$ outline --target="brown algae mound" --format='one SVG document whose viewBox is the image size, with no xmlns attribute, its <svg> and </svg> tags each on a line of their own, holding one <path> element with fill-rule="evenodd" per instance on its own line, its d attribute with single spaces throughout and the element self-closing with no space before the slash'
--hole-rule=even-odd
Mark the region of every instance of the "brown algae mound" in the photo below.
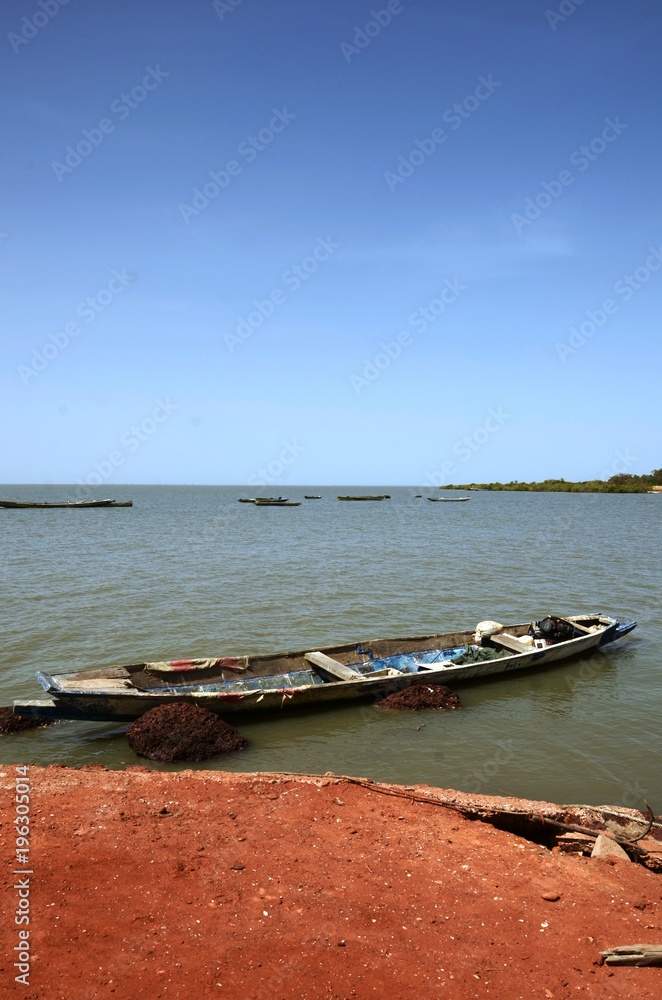
<svg viewBox="0 0 662 1000">
<path fill-rule="evenodd" d="M 22 717 L 14 714 L 11 707 L 2 707 L 0 710 L 0 733 L 17 733 L 36 728 L 52 725 L 56 720 L 28 717 Z"/>
<path fill-rule="evenodd" d="M 420 710 L 427 709 L 454 709 L 462 707 L 459 697 L 445 685 L 436 685 L 414 684 L 403 690 L 389 695 L 377 703 L 379 707 L 398 709 Z"/>
<path fill-rule="evenodd" d="M 191 761 L 200 761 L 245 748 L 249 743 L 236 729 L 223 721 L 211 711 L 186 703 L 175 703 L 154 707 L 128 726 L 127 737 L 130 747 L 136 754 L 160 762 Z"/>
</svg>

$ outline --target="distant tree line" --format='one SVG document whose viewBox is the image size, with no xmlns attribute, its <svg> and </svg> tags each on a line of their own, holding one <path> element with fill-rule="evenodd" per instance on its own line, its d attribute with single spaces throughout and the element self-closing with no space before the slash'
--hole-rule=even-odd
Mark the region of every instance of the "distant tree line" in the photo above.
<svg viewBox="0 0 662 1000">
<path fill-rule="evenodd" d="M 619 493 L 645 493 L 655 486 L 662 486 L 662 468 L 645 475 L 634 475 L 620 472 L 606 480 L 597 480 L 574 482 L 568 482 L 563 479 L 550 479 L 540 482 L 525 482 L 513 481 L 506 483 L 495 482 L 489 483 L 449 484 L 439 488 L 446 489 L 460 489 L 464 490 L 479 489 L 486 491 L 523 491 L 546 492 Z"/>
</svg>

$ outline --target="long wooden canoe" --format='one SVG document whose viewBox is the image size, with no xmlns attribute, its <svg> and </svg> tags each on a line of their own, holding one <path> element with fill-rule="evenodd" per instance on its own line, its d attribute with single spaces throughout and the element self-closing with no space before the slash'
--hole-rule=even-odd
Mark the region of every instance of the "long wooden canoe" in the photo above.
<svg viewBox="0 0 662 1000">
<path fill-rule="evenodd" d="M 301 505 L 301 501 L 277 500 L 270 500 L 257 498 L 255 502 L 255 506 L 260 507 L 293 507 Z"/>
<path fill-rule="evenodd" d="M 337 500 L 350 501 L 379 501 L 387 499 L 390 499 L 390 495 L 339 495 Z"/>
<path fill-rule="evenodd" d="M 117 501 L 113 499 L 101 499 L 99 500 L 56 502 L 25 502 L 4 500 L 0 500 L 0 507 L 14 509 L 23 509 L 84 508 L 133 507 L 133 501 Z"/>
<path fill-rule="evenodd" d="M 226 716 L 244 712 L 318 705 L 379 696 L 419 683 L 441 683 L 449 685 L 513 671 L 521 672 L 549 666 L 622 637 L 635 627 L 636 621 L 618 622 L 615 618 L 597 614 L 498 627 L 489 635 L 474 630 L 348 643 L 320 650 L 140 663 L 127 666 L 111 666 L 70 673 L 52 674 L 40 671 L 36 677 L 50 699 L 14 702 L 14 713 L 23 716 L 101 720 L 131 720 L 157 705 L 187 701 Z"/>
</svg>

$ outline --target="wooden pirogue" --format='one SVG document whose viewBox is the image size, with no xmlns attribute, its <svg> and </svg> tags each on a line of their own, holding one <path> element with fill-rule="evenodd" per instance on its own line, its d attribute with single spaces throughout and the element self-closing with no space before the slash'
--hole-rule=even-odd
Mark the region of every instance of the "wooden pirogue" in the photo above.
<svg viewBox="0 0 662 1000">
<path fill-rule="evenodd" d="M 99 500 L 55 502 L 27 502 L 4 500 L 0 500 L 0 507 L 12 509 L 27 509 L 80 508 L 100 508 L 129 507 L 133 506 L 133 501 L 117 501 L 113 499 L 101 499 Z"/>
<path fill-rule="evenodd" d="M 621 638 L 635 627 L 636 621 L 619 622 L 608 616 L 595 614 L 563 618 L 544 617 L 541 621 L 507 626 L 494 622 L 480 622 L 476 630 L 343 644 L 319 650 L 141 663 L 127 666 L 112 666 L 60 674 L 38 673 L 37 678 L 50 699 L 15 702 L 14 713 L 23 716 L 101 720 L 128 720 L 139 716 L 154 706 L 185 701 L 210 709 L 224 716 L 244 712 L 315 705 L 381 695 L 420 683 L 441 683 L 448 685 L 514 671 L 537 670 Z"/>
</svg>

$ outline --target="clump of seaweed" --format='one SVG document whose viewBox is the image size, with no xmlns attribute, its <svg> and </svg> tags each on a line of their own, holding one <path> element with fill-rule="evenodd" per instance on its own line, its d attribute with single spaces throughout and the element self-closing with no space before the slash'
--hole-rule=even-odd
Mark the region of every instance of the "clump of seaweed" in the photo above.
<svg viewBox="0 0 662 1000">
<path fill-rule="evenodd" d="M 22 717 L 14 714 L 11 707 L 2 707 L 0 710 L 0 732 L 5 734 L 22 732 L 28 730 L 42 727 L 52 725 L 55 720 L 32 717 Z"/>
<path fill-rule="evenodd" d="M 128 742 L 135 753 L 153 760 L 165 762 L 186 761 L 200 761 L 245 748 L 249 743 L 238 731 L 209 710 L 186 703 L 174 703 L 155 707 L 147 712 L 131 724 L 127 731 Z"/>
<path fill-rule="evenodd" d="M 454 709 L 462 707 L 459 697 L 445 685 L 436 685 L 416 684 L 389 695 L 377 703 L 379 707 L 413 710 L 434 709 Z"/>
</svg>

